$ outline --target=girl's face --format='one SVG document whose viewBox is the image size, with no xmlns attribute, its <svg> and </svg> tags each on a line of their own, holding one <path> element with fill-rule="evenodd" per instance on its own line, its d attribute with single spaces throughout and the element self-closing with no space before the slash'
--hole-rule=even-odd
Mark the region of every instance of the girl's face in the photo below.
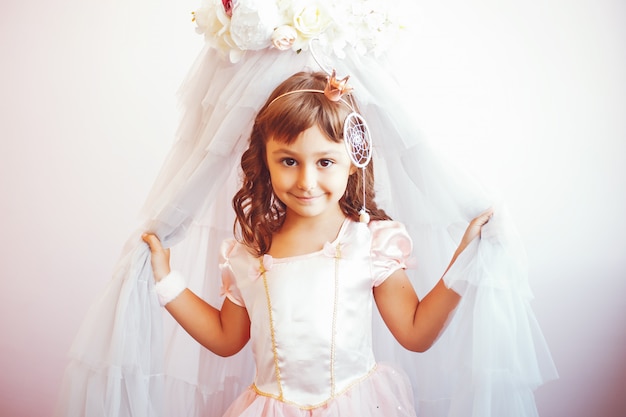
<svg viewBox="0 0 626 417">
<path fill-rule="evenodd" d="M 313 126 L 300 134 L 293 143 L 289 144 L 277 142 L 270 138 L 266 145 L 266 157 L 274 193 L 286 206 L 286 218 L 291 220 L 295 217 L 329 219 L 333 216 L 344 216 L 339 206 L 339 201 L 344 194 L 349 177 L 356 169 L 351 163 L 343 142 L 336 143 L 328 139 L 317 126 Z"/>
</svg>

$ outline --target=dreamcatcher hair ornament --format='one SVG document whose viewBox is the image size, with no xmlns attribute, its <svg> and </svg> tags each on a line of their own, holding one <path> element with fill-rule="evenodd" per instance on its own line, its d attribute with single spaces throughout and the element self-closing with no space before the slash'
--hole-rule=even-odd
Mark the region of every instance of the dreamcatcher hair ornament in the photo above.
<svg viewBox="0 0 626 417">
<path fill-rule="evenodd" d="M 362 206 L 359 212 L 359 221 L 367 224 L 371 220 L 366 208 L 366 183 L 365 178 L 367 166 L 371 160 L 372 154 L 372 143 L 370 131 L 364 118 L 355 110 L 355 106 L 342 97 L 351 92 L 353 88 L 347 84 L 349 76 L 337 81 L 336 72 L 334 69 L 331 74 L 327 76 L 327 82 L 324 90 L 312 89 L 307 89 L 293 90 L 282 94 L 273 99 L 268 105 L 269 107 L 278 100 L 286 96 L 299 93 L 322 93 L 329 100 L 335 102 L 341 102 L 348 106 L 351 111 L 344 120 L 343 131 L 343 140 L 352 163 L 358 168 L 362 169 Z"/>
</svg>

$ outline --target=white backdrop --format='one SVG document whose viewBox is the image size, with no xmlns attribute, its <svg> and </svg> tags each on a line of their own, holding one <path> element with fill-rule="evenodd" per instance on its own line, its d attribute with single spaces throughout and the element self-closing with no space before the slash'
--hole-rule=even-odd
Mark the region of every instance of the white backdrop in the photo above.
<svg viewBox="0 0 626 417">
<path fill-rule="evenodd" d="M 536 296 L 534 306 L 562 377 L 536 392 L 542 417 L 626 416 L 626 329 L 623 302 L 626 292 L 625 232 L 626 188 L 626 5 L 622 0 L 530 0 L 513 4 L 491 0 L 441 0 L 437 2 L 419 1 L 414 36 L 398 58 L 424 132 L 456 162 L 462 164 L 506 201 L 525 240 L 531 263 L 531 283 Z M 14 417 L 49 416 L 54 406 L 68 348 L 86 311 L 105 286 L 124 242 L 137 225 L 137 215 L 173 139 L 177 121 L 176 90 L 202 43 L 190 21 L 190 13 L 197 5 L 196 0 L 119 0 L 98 2 L 91 0 L 2 0 L 0 7 L 0 349 L 0 415 Z"/>
</svg>

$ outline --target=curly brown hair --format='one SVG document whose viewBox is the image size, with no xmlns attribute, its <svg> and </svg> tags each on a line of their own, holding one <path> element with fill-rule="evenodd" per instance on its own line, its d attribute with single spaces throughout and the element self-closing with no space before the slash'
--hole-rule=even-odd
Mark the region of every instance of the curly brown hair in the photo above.
<svg viewBox="0 0 626 417">
<path fill-rule="evenodd" d="M 281 143 L 292 144 L 302 132 L 316 125 L 333 142 L 343 142 L 343 124 L 346 117 L 352 110 L 344 103 L 330 101 L 323 94 L 307 92 L 282 95 L 291 91 L 308 89 L 323 90 L 326 84 L 327 74 L 320 72 L 299 72 L 282 82 L 272 93 L 256 117 L 249 141 L 249 147 L 241 157 L 242 185 L 232 201 L 236 216 L 234 227 L 235 237 L 259 257 L 270 249 L 273 235 L 283 224 L 285 216 L 285 204 L 274 195 L 266 159 L 266 143 L 270 138 Z M 359 211 L 363 204 L 363 170 L 359 169 L 349 177 L 345 193 L 339 202 L 342 212 L 349 218 L 355 221 L 359 221 Z M 375 204 L 373 163 L 366 167 L 365 180 L 365 204 L 372 220 L 386 220 L 390 217 Z"/>
</svg>

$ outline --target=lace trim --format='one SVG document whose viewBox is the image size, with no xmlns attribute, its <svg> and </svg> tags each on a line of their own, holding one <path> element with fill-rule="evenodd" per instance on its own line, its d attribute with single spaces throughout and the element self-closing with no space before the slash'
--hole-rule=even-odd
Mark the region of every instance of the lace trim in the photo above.
<svg viewBox="0 0 626 417">
<path fill-rule="evenodd" d="M 336 396 L 335 369 L 335 360 L 336 354 L 335 350 L 336 338 L 337 311 L 338 303 L 339 283 L 338 279 L 339 271 L 339 261 L 341 258 L 341 244 L 337 244 L 335 255 L 334 286 L 334 299 L 333 304 L 332 327 L 331 341 L 330 364 L 330 376 L 331 386 L 330 395 L 332 399 Z"/>
<path fill-rule="evenodd" d="M 274 361 L 275 374 L 278 386 L 279 395 L 277 399 L 283 402 L 283 392 L 280 371 L 279 363 L 276 345 L 275 333 L 275 329 L 272 310 L 271 299 L 266 274 L 266 269 L 263 262 L 263 257 L 260 260 L 260 267 L 259 267 L 263 280 L 265 291 L 267 303 L 269 317 L 270 331 Z"/>
<path fill-rule="evenodd" d="M 299 404 L 295 402 L 284 399 L 281 394 L 280 396 L 262 391 L 253 383 L 250 387 L 257 395 L 275 399 L 283 403 L 292 405 L 297 407 L 302 410 L 312 410 L 326 405 L 336 398 L 344 394 L 350 390 L 354 387 L 370 377 L 377 369 L 377 364 L 375 364 L 370 371 L 369 371 L 364 375 L 358 378 L 351 383 L 345 388 L 340 391 L 333 396 L 319 403 L 312 405 L 307 405 Z"/>
</svg>

